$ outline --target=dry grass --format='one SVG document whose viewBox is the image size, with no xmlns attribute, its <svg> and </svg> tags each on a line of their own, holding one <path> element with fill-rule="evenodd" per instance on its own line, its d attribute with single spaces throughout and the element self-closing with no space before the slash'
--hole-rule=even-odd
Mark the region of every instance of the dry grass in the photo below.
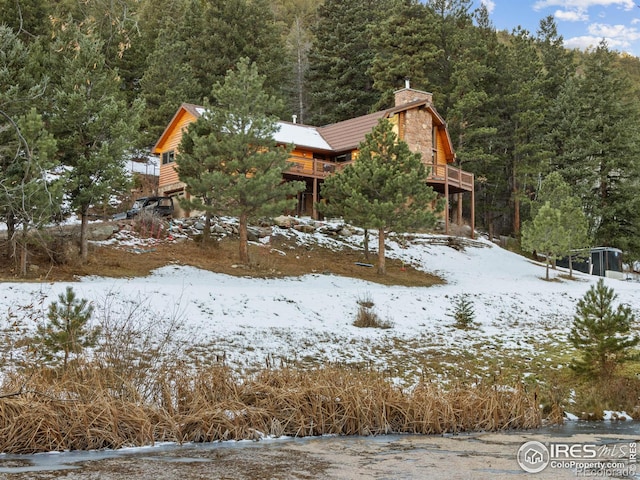
<svg viewBox="0 0 640 480">
<path fill-rule="evenodd" d="M 204 246 L 193 240 L 173 241 L 161 240 L 152 245 L 143 247 L 91 246 L 88 263 L 82 266 L 77 260 L 66 258 L 65 263 L 53 262 L 46 251 L 35 251 L 30 259 L 31 269 L 27 280 L 71 281 L 80 276 L 93 275 L 111 277 L 136 277 L 148 275 L 152 270 L 169 264 L 188 265 L 215 272 L 238 276 L 270 278 L 297 276 L 314 273 L 324 273 L 357 278 L 387 285 L 428 286 L 444 283 L 439 277 L 415 269 L 398 260 L 390 259 L 386 261 L 387 275 L 377 275 L 376 269 L 359 266 L 357 262 L 368 262 L 361 251 L 346 249 L 337 252 L 319 245 L 301 246 L 283 236 L 275 235 L 268 245 L 249 244 L 250 266 L 238 266 L 238 239 L 230 238 Z M 6 255 L 6 242 L 0 242 L 0 281 L 18 281 L 15 261 Z"/>
<path fill-rule="evenodd" d="M 537 427 L 540 423 L 540 414 L 533 395 L 518 387 L 507 389 L 494 385 L 462 385 L 445 390 L 434 384 L 421 384 L 411 392 L 402 391 L 377 372 L 330 368 L 307 371 L 295 369 L 265 370 L 249 378 L 237 378 L 223 365 L 211 367 L 195 372 L 179 365 L 167 365 L 163 374 L 148 380 L 154 383 L 153 394 L 140 394 L 137 385 L 118 375 L 110 375 L 101 365 L 78 363 L 63 373 L 41 369 L 26 377 L 17 373 L 7 379 L 0 393 L 0 452 L 25 453 L 147 445 L 157 441 L 206 442 L 221 440 L 259 439 L 264 436 L 367 435 L 394 433 L 418 433 L 422 434 Z"/>
</svg>

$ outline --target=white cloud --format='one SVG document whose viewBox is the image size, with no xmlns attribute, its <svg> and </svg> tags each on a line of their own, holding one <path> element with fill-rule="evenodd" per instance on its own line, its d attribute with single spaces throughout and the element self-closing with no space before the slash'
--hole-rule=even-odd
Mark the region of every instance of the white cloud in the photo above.
<svg viewBox="0 0 640 480">
<path fill-rule="evenodd" d="M 533 6 L 534 10 L 538 10 L 549 7 L 562 7 L 568 10 L 581 10 L 585 11 L 589 8 L 594 7 L 600 7 L 619 6 L 628 11 L 636 7 L 636 4 L 634 0 L 537 0 Z"/>
<path fill-rule="evenodd" d="M 493 12 L 495 9 L 495 1 L 491 0 L 481 0 L 481 4 L 485 6 L 489 14 L 493 13 Z"/>
<path fill-rule="evenodd" d="M 599 44 L 603 37 L 585 36 L 579 36 L 565 39 L 564 46 L 570 49 L 588 50 L 595 47 Z"/>
<path fill-rule="evenodd" d="M 634 41 L 640 39 L 640 32 L 637 28 L 632 28 L 622 25 L 612 25 L 596 23 L 589 25 L 588 31 L 591 35 L 608 38 L 616 39 L 620 41 Z"/>
<path fill-rule="evenodd" d="M 584 10 L 575 9 L 577 10 L 558 10 L 554 13 L 554 17 L 558 20 L 568 21 L 573 22 L 584 21 L 588 21 L 589 17 Z"/>
<path fill-rule="evenodd" d="M 640 39 L 640 30 L 622 25 L 612 25 L 595 23 L 588 26 L 589 35 L 575 37 L 564 40 L 564 45 L 569 48 L 575 48 L 585 50 L 596 47 L 603 38 L 606 42 L 609 49 L 621 51 L 629 51 L 633 45 L 634 42 Z"/>
</svg>

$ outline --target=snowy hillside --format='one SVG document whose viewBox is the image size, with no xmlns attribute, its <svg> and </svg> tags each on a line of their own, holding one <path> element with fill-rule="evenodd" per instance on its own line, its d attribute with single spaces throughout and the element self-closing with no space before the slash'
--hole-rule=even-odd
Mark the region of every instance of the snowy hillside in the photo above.
<svg viewBox="0 0 640 480">
<path fill-rule="evenodd" d="M 78 296 L 93 301 L 96 308 L 96 321 L 128 317 L 141 324 L 148 324 L 158 337 L 169 333 L 175 349 L 199 361 L 224 358 L 234 368 L 257 367 L 295 359 L 311 366 L 326 362 L 358 363 L 386 370 L 402 384 L 410 384 L 421 376 L 463 374 L 455 359 L 471 355 L 489 371 L 500 366 L 500 358 L 509 351 L 532 362 L 541 343 L 562 349 L 577 301 L 597 279 L 578 273 L 576 281 L 557 277 L 560 272 L 552 271 L 554 281 L 544 281 L 544 267 L 485 241 L 460 251 L 447 246 L 427 244 L 428 236 L 416 236 L 405 248 L 392 240 L 388 244 L 388 256 L 396 257 L 445 279 L 447 284 L 425 288 L 391 287 L 327 274 L 314 274 L 299 278 L 273 279 L 255 279 L 229 276 L 177 265 L 162 267 L 146 278 L 117 279 L 88 277 L 73 285 Z M 0 287 L 0 310 L 10 313 L 0 316 L 0 331 L 7 331 L 9 321 L 14 332 L 30 331 L 36 325 L 22 307 L 30 305 L 43 310 L 68 284 L 2 283 Z M 473 302 L 478 328 L 471 330 L 456 329 L 450 316 L 452 296 L 464 293 Z M 365 329 L 352 326 L 360 300 L 373 300 L 375 313 L 394 326 L 389 329 Z M 640 283 L 606 279 L 607 284 L 640 316 Z M 290 230 L 299 242 L 324 241 L 329 240 Z M 349 238 L 353 246 L 362 239 L 356 236 Z"/>
</svg>

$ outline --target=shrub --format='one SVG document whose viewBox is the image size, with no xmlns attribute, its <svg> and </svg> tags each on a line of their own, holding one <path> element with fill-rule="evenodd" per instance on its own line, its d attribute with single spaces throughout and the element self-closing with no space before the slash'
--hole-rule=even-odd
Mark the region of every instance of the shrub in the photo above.
<svg viewBox="0 0 640 480">
<path fill-rule="evenodd" d="M 355 321 L 353 323 L 354 326 L 362 328 L 378 328 L 387 329 L 392 328 L 391 323 L 381 319 L 377 313 L 373 309 L 374 303 L 368 294 L 365 297 L 358 299 L 358 310 Z"/>
<path fill-rule="evenodd" d="M 90 328 L 88 323 L 93 314 L 93 306 L 85 299 L 78 299 L 72 287 L 67 287 L 65 293 L 59 295 L 58 302 L 53 302 L 49 307 L 47 315 L 48 323 L 38 326 L 36 340 L 40 344 L 47 359 L 53 360 L 58 352 L 64 352 L 63 367 L 66 368 L 70 355 L 81 353 L 84 348 L 95 346 L 100 331 L 98 327 Z"/>
<path fill-rule="evenodd" d="M 453 310 L 449 313 L 446 314 L 455 320 L 454 327 L 465 329 L 473 327 L 475 318 L 475 314 L 472 302 L 468 298 L 466 295 L 459 294 L 453 297 L 452 304 Z"/>
<path fill-rule="evenodd" d="M 632 355 L 631 349 L 640 343 L 640 338 L 630 334 L 630 325 L 636 320 L 630 308 L 619 304 L 615 310 L 613 304 L 617 296 L 612 289 L 605 286 L 602 278 L 595 286 L 591 286 L 583 298 L 578 302 L 569 339 L 574 347 L 582 353 L 582 358 L 573 360 L 571 367 L 578 373 L 593 377 L 602 377 L 613 374 L 617 366 L 629 360 L 635 359 L 637 355 Z"/>
</svg>

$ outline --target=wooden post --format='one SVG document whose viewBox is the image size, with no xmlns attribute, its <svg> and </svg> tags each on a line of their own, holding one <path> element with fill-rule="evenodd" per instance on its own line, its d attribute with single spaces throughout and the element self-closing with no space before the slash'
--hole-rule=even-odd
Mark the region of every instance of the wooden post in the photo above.
<svg viewBox="0 0 640 480">
<path fill-rule="evenodd" d="M 318 195 L 318 179 L 314 177 L 313 182 L 313 192 L 312 199 L 313 197 L 312 213 L 312 217 L 314 220 L 318 220 L 318 213 L 316 208 L 316 204 L 319 200 Z"/>
<path fill-rule="evenodd" d="M 460 226 L 462 225 L 462 200 L 463 196 L 462 193 L 458 193 L 457 196 L 457 225 Z"/>
<path fill-rule="evenodd" d="M 475 240 L 475 188 L 474 177 L 472 174 L 471 191 L 471 220 L 470 222 L 471 226 L 471 238 Z"/>
<path fill-rule="evenodd" d="M 444 165 L 445 177 L 444 187 L 445 191 L 444 194 L 445 198 L 445 234 L 449 235 L 449 192 L 448 165 Z"/>
</svg>

